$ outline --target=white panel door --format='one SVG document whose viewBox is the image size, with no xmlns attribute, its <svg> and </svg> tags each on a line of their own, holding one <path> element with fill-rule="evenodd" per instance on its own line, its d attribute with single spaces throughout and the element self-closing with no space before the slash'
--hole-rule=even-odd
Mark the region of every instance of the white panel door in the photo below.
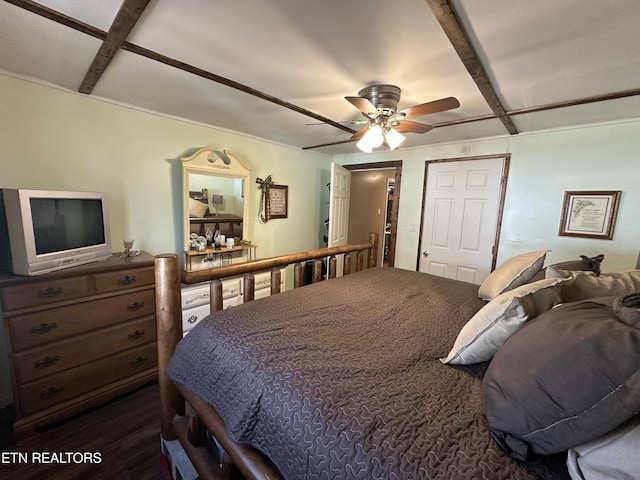
<svg viewBox="0 0 640 480">
<path fill-rule="evenodd" d="M 328 243 L 328 247 L 346 245 L 348 238 L 349 209 L 350 187 L 351 174 L 350 171 L 332 162 L 331 167 L 330 202 L 329 216 Z"/>
<path fill-rule="evenodd" d="M 349 209 L 351 172 L 343 167 L 332 162 L 331 167 L 330 200 L 328 238 L 328 247 L 346 245 L 348 240 Z M 341 276 L 343 272 L 342 269 L 342 262 L 339 260 L 336 275 Z"/>
<path fill-rule="evenodd" d="M 505 157 L 472 160 L 428 163 L 427 178 L 419 267 L 419 271 L 479 284 L 489 275 L 492 266 L 494 245 L 498 220 Z"/>
</svg>

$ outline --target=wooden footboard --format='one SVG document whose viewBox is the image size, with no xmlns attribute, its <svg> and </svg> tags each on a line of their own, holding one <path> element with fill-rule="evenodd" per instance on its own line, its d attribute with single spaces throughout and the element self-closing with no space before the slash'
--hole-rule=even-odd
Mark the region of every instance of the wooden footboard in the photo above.
<svg viewBox="0 0 640 480">
<path fill-rule="evenodd" d="M 368 243 L 325 248 L 192 272 L 181 272 L 179 257 L 173 253 L 155 256 L 156 307 L 159 385 L 161 400 L 161 435 L 164 440 L 179 440 L 202 479 L 263 479 L 276 480 L 282 478 L 268 460 L 253 448 L 236 444 L 227 437 L 224 423 L 215 410 L 196 395 L 175 385 L 164 373 L 182 335 L 181 296 L 181 283 L 190 284 L 210 282 L 211 313 L 222 309 L 222 278 L 243 276 L 245 302 L 254 300 L 254 273 L 271 270 L 271 294 L 280 293 L 281 268 L 293 264 L 295 289 L 303 285 L 303 262 L 313 261 L 312 284 L 322 280 L 322 264 L 324 259 L 328 259 L 328 279 L 336 276 L 338 261 L 342 262 L 344 275 L 367 268 L 375 267 L 377 262 L 378 236 L 372 232 Z M 212 434 L 225 451 L 221 458 L 216 456 L 207 439 L 206 431 Z"/>
</svg>

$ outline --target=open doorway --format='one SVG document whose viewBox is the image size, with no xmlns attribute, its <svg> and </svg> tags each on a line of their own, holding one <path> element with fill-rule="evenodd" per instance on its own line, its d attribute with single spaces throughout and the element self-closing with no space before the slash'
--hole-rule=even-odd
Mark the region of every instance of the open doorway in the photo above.
<svg viewBox="0 0 640 480">
<path fill-rule="evenodd" d="M 395 250 L 397 231 L 397 224 L 402 166 L 402 161 L 393 161 L 343 166 L 351 172 L 348 238 L 348 243 L 367 243 L 370 231 L 378 233 L 379 239 L 379 254 L 378 265 L 393 267 L 395 259 Z"/>
</svg>

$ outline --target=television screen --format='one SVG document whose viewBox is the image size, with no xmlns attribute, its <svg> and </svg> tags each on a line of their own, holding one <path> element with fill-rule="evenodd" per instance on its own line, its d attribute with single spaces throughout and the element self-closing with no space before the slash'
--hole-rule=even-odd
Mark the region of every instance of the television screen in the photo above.
<svg viewBox="0 0 640 480">
<path fill-rule="evenodd" d="M 30 204 L 36 250 L 37 255 L 103 244 L 105 243 L 105 234 L 103 220 L 102 201 L 98 199 L 47 198 L 30 198 Z"/>
</svg>

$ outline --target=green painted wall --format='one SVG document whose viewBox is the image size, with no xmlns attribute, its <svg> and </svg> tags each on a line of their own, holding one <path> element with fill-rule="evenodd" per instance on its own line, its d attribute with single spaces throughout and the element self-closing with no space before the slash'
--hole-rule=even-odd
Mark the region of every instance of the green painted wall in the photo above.
<svg viewBox="0 0 640 480">
<path fill-rule="evenodd" d="M 514 255 L 534 250 L 549 249 L 548 262 L 576 259 L 582 254 L 594 255 L 604 253 L 603 271 L 622 271 L 634 268 L 640 247 L 640 223 L 637 212 L 640 201 L 640 120 L 584 127 L 491 139 L 445 144 L 399 151 L 349 155 L 334 157 L 334 161 L 342 165 L 394 160 L 403 160 L 397 247 L 395 267 L 416 270 L 419 233 L 411 230 L 420 226 L 424 183 L 425 161 L 429 160 L 512 153 L 498 255 L 498 264 Z M 563 197 L 565 190 L 622 190 L 622 195 L 613 241 L 558 236 Z"/>
<path fill-rule="evenodd" d="M 103 191 L 109 194 L 111 213 L 111 232 L 115 250 L 125 236 L 136 239 L 136 247 L 155 254 L 182 250 L 180 157 L 198 147 L 213 146 L 235 152 L 252 168 L 253 207 L 249 221 L 249 238 L 259 246 L 258 255 L 263 257 L 320 247 L 325 230 L 331 157 L 320 154 L 286 147 L 243 135 L 139 110 L 0 74 L 0 183 L 1 187 Z M 332 159 L 341 164 L 403 160 L 396 266 L 415 270 L 419 239 L 412 227 L 420 226 L 425 160 L 506 153 L 511 152 L 511 166 L 498 257 L 499 263 L 515 254 L 545 248 L 553 250 L 548 257 L 551 262 L 589 254 L 605 253 L 604 271 L 632 269 L 638 256 L 640 228 L 636 213 L 640 200 L 640 120 L 627 122 L 441 145 L 392 152 L 346 155 Z M 564 190 L 614 189 L 623 191 L 614 240 L 610 241 L 561 237 L 557 235 Z M 278 184 L 289 185 L 289 218 L 261 224 L 257 219 L 257 190 L 254 179 L 271 175 Z M 4 338 L 0 340 L 0 406 L 11 399 Z"/>
<path fill-rule="evenodd" d="M 248 223 L 250 240 L 258 246 L 258 256 L 264 257 L 322 247 L 322 235 L 327 232 L 323 223 L 326 218 L 331 158 L 325 155 L 286 147 L 243 135 L 118 105 L 75 93 L 0 74 L 0 187 L 63 190 L 103 191 L 109 194 L 112 245 L 115 251 L 121 249 L 124 236 L 135 239 L 135 247 L 153 254 L 182 251 L 181 171 L 179 158 L 199 147 L 208 146 L 230 150 L 242 158 L 252 170 L 250 185 L 253 206 Z M 288 219 L 275 219 L 264 224 L 258 221 L 258 191 L 255 178 L 269 176 L 278 184 L 289 185 Z M 0 337 L 0 406 L 10 402 L 11 390 L 6 361 L 5 339 Z"/>
</svg>

